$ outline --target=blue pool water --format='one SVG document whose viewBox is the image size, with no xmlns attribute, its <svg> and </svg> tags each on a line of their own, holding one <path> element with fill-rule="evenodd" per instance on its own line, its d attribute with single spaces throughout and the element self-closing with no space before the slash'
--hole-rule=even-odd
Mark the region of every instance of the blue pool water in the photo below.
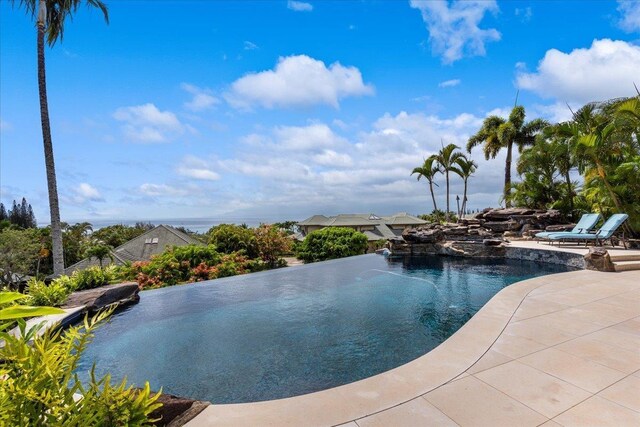
<svg viewBox="0 0 640 427">
<path fill-rule="evenodd" d="M 564 266 L 513 260 L 486 260 L 440 257 L 388 259 L 375 254 L 143 292 L 139 303 L 113 315 L 109 323 L 100 328 L 81 362 L 79 373 L 85 379 L 92 363 L 97 362 L 97 374 L 111 373 L 114 379 L 126 378 L 139 387 L 148 379 L 153 389 L 163 388 L 164 392 L 219 403 L 260 401 L 304 394 L 352 382 L 389 370 L 421 356 L 448 338 L 502 288 L 517 281 L 546 274 L 567 271 Z"/>
</svg>

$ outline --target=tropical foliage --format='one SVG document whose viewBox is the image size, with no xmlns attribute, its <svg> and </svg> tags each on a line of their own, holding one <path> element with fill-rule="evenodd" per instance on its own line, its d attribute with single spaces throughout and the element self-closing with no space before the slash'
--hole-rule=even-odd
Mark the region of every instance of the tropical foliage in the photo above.
<svg viewBox="0 0 640 427">
<path fill-rule="evenodd" d="M 256 240 L 256 236 L 253 230 L 245 226 L 240 226 L 233 224 L 220 224 L 209 229 L 207 233 L 209 237 L 209 243 L 215 245 L 218 251 L 222 253 L 229 254 L 240 251 L 242 251 L 250 258 L 254 258 L 258 256 L 258 249 Z"/>
<path fill-rule="evenodd" d="M 136 280 L 141 288 L 148 289 L 175 285 L 181 283 L 194 282 L 236 275 L 259 270 L 266 268 L 265 264 L 259 260 L 250 260 L 241 252 L 236 252 L 229 254 L 224 254 L 217 251 L 214 245 L 203 246 L 193 245 L 168 248 L 165 252 L 153 257 L 151 261 L 133 263 L 130 267 L 120 267 L 120 274 L 124 277 Z"/>
<path fill-rule="evenodd" d="M 108 317 L 109 312 L 104 312 L 89 320 L 85 318 L 84 325 L 71 327 L 62 332 L 50 329 L 38 336 L 38 326 L 27 329 L 24 320 L 19 320 L 19 335 L 0 332 L 4 345 L 0 349 L 0 418 L 0 425 L 25 426 L 136 426 L 151 425 L 150 413 L 161 405 L 156 402 L 160 394 L 151 395 L 148 382 L 140 391 L 126 386 L 126 379 L 117 385 L 112 385 L 109 376 L 97 379 L 92 369 L 89 383 L 82 385 L 76 373 L 79 360 L 90 341 L 95 328 Z"/>
<path fill-rule="evenodd" d="M 460 147 L 454 144 L 449 144 L 443 147 L 439 152 L 428 157 L 424 162 L 422 166 L 414 168 L 411 174 L 417 174 L 417 179 L 425 178 L 428 182 L 433 205 L 433 211 L 429 216 L 436 222 L 443 220 L 448 221 L 452 221 L 454 216 L 451 211 L 450 206 L 450 182 L 449 173 L 451 172 L 457 175 L 463 179 L 464 187 L 463 201 L 462 206 L 458 206 L 457 216 L 461 216 L 465 211 L 467 198 L 468 180 L 477 169 L 477 164 L 466 156 L 463 152 L 458 151 Z M 446 193 L 446 212 L 438 211 L 434 191 L 435 179 L 436 175 L 441 173 L 445 175 Z"/>
<path fill-rule="evenodd" d="M 11 289 L 17 289 L 20 282 L 31 272 L 36 268 L 41 246 L 39 240 L 37 230 L 29 229 L 25 230 L 11 229 L 6 229 L 0 232 L 0 284 Z"/>
<path fill-rule="evenodd" d="M 525 111 L 524 107 L 515 105 L 507 119 L 497 116 L 489 116 L 483 122 L 482 126 L 478 132 L 469 138 L 466 149 L 470 153 L 475 146 L 483 144 L 484 155 L 487 160 L 495 158 L 503 148 L 507 150 L 505 165 L 505 175 L 503 196 L 507 207 L 511 206 L 510 190 L 511 192 L 511 169 L 513 144 L 517 145 L 520 150 L 527 146 L 533 145 L 537 134 L 549 124 L 541 119 L 535 119 L 525 123 Z"/>
<path fill-rule="evenodd" d="M 27 292 L 30 298 L 29 299 L 30 304 L 37 306 L 50 306 L 55 307 L 62 306 L 75 287 L 70 279 L 66 276 L 61 276 L 54 280 L 48 285 L 34 278 L 30 279 L 27 283 Z"/>
<path fill-rule="evenodd" d="M 569 216 L 575 218 L 585 211 L 601 212 L 605 217 L 620 211 L 630 215 L 628 231 L 640 231 L 640 147 L 639 143 L 640 127 L 640 97 L 634 97 L 587 104 L 574 113 L 572 120 L 547 127 L 537 137 L 533 146 L 524 150 L 518 162 L 518 172 L 523 180 L 511 186 L 514 190 L 508 199 L 516 205 L 543 208 L 557 208 Z M 571 179 L 572 172 L 581 176 L 583 180 L 582 185 Z"/>
<path fill-rule="evenodd" d="M 47 93 L 45 63 L 45 35 L 48 46 L 53 46 L 58 40 L 63 38 L 64 32 L 64 26 L 66 18 L 71 18 L 81 4 L 81 0 L 20 0 L 19 4 L 36 20 L 37 42 L 37 61 L 41 124 L 42 128 L 44 153 L 51 220 L 52 254 L 53 270 L 55 275 L 61 275 L 64 269 L 64 255 L 63 250 L 62 227 L 60 217 L 52 138 L 51 134 Z M 91 7 L 99 8 L 108 24 L 108 15 L 107 8 L 101 0 L 86 0 L 84 3 Z M 15 4 L 16 0 L 11 1 Z"/>
<path fill-rule="evenodd" d="M 289 252 L 292 247 L 292 240 L 286 232 L 274 225 L 262 224 L 254 230 L 256 245 L 260 259 L 270 268 L 285 266 L 280 262 L 282 254 Z"/>
<path fill-rule="evenodd" d="M 367 237 L 362 233 L 350 228 L 340 227 L 327 227 L 322 229 L 314 231 L 308 234 L 303 242 L 299 245 L 297 256 L 306 263 L 339 258 L 356 255 L 364 254 L 367 247 Z"/>
</svg>

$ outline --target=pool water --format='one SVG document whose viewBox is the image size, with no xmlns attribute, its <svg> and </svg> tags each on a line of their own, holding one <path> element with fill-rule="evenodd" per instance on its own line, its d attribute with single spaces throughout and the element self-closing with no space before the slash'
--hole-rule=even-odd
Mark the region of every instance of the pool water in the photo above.
<svg viewBox="0 0 640 427">
<path fill-rule="evenodd" d="M 564 266 L 526 261 L 498 259 L 486 260 L 444 257 L 431 257 L 388 259 L 378 255 L 365 255 L 337 260 L 143 292 L 139 303 L 113 315 L 109 323 L 99 328 L 78 369 L 81 378 L 86 379 L 92 363 L 96 361 L 98 374 L 111 373 L 114 381 L 126 376 L 129 382 L 141 387 L 148 380 L 153 389 L 163 388 L 163 392 L 219 403 L 251 402 L 288 397 L 335 387 L 381 373 L 420 357 L 448 338 L 502 288 L 517 281 L 546 274 L 568 271 Z"/>
</svg>

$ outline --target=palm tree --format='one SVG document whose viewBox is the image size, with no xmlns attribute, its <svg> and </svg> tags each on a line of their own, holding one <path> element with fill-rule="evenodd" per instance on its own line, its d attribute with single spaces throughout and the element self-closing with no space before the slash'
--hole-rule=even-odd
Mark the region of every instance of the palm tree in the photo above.
<svg viewBox="0 0 640 427">
<path fill-rule="evenodd" d="M 53 46 L 58 39 L 62 40 L 63 36 L 65 19 L 76 12 L 82 0 L 20 0 L 20 3 L 32 17 L 36 18 L 37 36 L 37 47 L 38 81 L 42 132 L 50 209 L 51 221 L 52 249 L 54 275 L 61 275 L 64 269 L 64 258 L 56 176 L 48 107 L 46 82 L 44 40 L 46 33 L 48 46 Z M 101 0 L 84 0 L 88 6 L 99 8 L 102 12 L 108 24 L 108 13 L 106 5 Z M 15 4 L 16 0 L 10 0 Z"/>
<path fill-rule="evenodd" d="M 463 201 L 461 211 L 462 217 L 466 211 L 467 194 L 468 184 L 468 180 L 475 172 L 478 166 L 474 161 L 463 155 L 457 159 L 454 166 L 450 170 L 460 176 L 463 180 L 464 184 Z"/>
<path fill-rule="evenodd" d="M 437 207 L 435 198 L 434 194 L 433 185 L 437 185 L 434 181 L 435 175 L 440 172 L 440 168 L 435 164 L 435 158 L 430 157 L 424 161 L 423 166 L 414 168 L 411 175 L 418 174 L 417 179 L 418 181 L 423 176 L 428 182 L 433 204 L 434 213 L 437 211 Z"/>
<path fill-rule="evenodd" d="M 534 143 L 536 134 L 549 124 L 543 119 L 536 119 L 525 123 L 525 109 L 521 106 L 515 106 L 510 113 L 508 120 L 497 116 L 490 116 L 485 119 L 479 131 L 474 135 L 469 138 L 466 148 L 470 154 L 472 148 L 480 144 L 484 143 L 484 153 L 486 159 L 495 158 L 502 148 L 507 148 L 507 154 L 505 164 L 505 176 L 503 197 L 504 197 L 506 207 L 510 207 L 509 195 L 511 186 L 511 173 L 512 153 L 513 145 L 517 144 L 520 150 L 526 146 L 530 146 Z"/>
<path fill-rule="evenodd" d="M 442 171 L 445 175 L 446 185 L 446 212 L 445 216 L 448 221 L 450 217 L 449 192 L 450 185 L 449 184 L 449 173 L 455 165 L 458 159 L 459 159 L 465 155 L 461 152 L 455 150 L 461 148 L 454 144 L 448 144 L 447 146 L 443 146 L 441 150 L 436 154 L 430 156 L 430 159 L 434 159 L 437 163 Z"/>
</svg>

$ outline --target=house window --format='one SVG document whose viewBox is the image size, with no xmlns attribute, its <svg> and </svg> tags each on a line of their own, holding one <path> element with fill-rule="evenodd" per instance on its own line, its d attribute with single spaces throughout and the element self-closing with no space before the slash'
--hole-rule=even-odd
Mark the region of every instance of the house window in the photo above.
<svg viewBox="0 0 640 427">
<path fill-rule="evenodd" d="M 157 244 L 159 240 L 157 237 L 155 238 L 153 238 L 151 242 L 153 244 Z"/>
<path fill-rule="evenodd" d="M 152 243 L 152 239 L 151 238 L 147 238 L 146 240 L 145 238 L 145 244 L 150 244 Z"/>
</svg>

